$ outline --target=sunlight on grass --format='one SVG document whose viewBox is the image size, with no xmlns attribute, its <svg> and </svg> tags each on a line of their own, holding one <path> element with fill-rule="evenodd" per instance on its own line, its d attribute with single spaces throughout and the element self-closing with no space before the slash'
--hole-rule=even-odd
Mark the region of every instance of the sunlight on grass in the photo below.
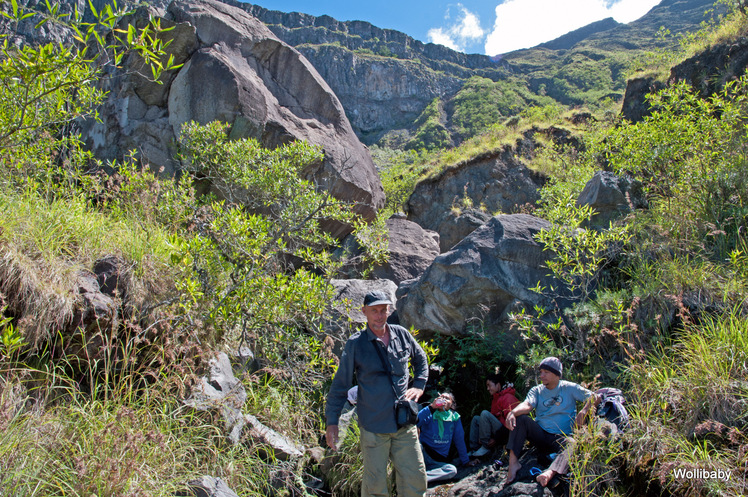
<svg viewBox="0 0 748 497">
<path fill-rule="evenodd" d="M 170 252 L 167 234 L 154 225 L 146 226 L 134 220 L 117 220 L 89 208 L 86 201 L 79 198 L 59 199 L 48 202 L 36 194 L 28 192 L 20 196 L 0 191 L 0 209 L 5 213 L 0 220 L 0 237 L 28 256 L 50 263 L 57 261 L 58 266 L 64 266 L 66 261 L 77 261 L 91 264 L 103 254 L 117 254 L 137 263 L 149 258 L 166 260 Z"/>
</svg>

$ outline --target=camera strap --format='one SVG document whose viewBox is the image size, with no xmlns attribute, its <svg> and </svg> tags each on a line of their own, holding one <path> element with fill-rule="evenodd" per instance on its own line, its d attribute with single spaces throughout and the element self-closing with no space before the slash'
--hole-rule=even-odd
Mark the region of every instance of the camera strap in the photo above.
<svg viewBox="0 0 748 497">
<path fill-rule="evenodd" d="M 395 387 L 394 381 L 389 367 L 381 349 L 382 347 L 376 344 L 377 339 L 371 343 L 377 352 L 384 368 L 386 372 L 390 379 L 390 384 L 397 400 L 399 400 L 400 396 L 397 391 Z M 389 327 L 386 327 L 387 331 L 389 332 Z"/>
</svg>

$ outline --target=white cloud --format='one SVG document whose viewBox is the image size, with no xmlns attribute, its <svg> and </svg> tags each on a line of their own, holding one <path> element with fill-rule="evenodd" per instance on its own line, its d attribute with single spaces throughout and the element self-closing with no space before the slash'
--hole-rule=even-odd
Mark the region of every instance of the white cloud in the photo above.
<svg viewBox="0 0 748 497">
<path fill-rule="evenodd" d="M 443 45 L 454 50 L 458 51 L 461 49 L 457 45 L 452 35 L 441 28 L 431 28 L 427 33 L 427 37 L 430 42 L 437 44 Z"/>
<path fill-rule="evenodd" d="M 495 8 L 496 14 L 496 21 L 492 32 L 488 34 L 485 43 L 485 53 L 490 56 L 533 46 L 551 40 L 596 21 L 612 16 L 619 22 L 626 23 L 636 20 L 658 4 L 658 0 L 506 0 Z"/>
<path fill-rule="evenodd" d="M 451 26 L 444 28 L 433 28 L 428 31 L 427 37 L 430 42 L 443 45 L 458 51 L 464 51 L 467 45 L 472 42 L 483 39 L 485 35 L 485 31 L 481 28 L 478 16 L 467 10 L 462 4 L 456 4 L 459 11 L 456 21 Z M 448 10 L 445 18 L 449 23 L 450 19 L 450 15 Z"/>
<path fill-rule="evenodd" d="M 645 14 L 660 2 L 659 0 L 621 0 L 614 3 L 610 9 L 611 14 L 618 22 L 625 23 L 631 22 L 639 18 Z"/>
</svg>

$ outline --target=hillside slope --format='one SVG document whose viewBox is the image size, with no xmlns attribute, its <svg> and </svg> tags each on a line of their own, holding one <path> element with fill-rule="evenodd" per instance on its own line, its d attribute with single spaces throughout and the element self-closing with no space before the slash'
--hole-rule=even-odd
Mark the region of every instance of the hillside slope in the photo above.
<svg viewBox="0 0 748 497">
<path fill-rule="evenodd" d="M 508 81 L 512 86 L 525 87 L 538 96 L 547 95 L 565 105 L 579 105 L 605 98 L 620 99 L 624 93 L 626 64 L 633 54 L 663 46 L 655 35 L 662 26 L 674 34 L 691 32 L 698 28 L 713 0 L 665 0 L 640 19 L 627 25 L 606 21 L 598 22 L 535 48 L 513 52 L 494 58 L 477 54 L 463 54 L 442 46 L 418 41 L 398 31 L 382 29 L 362 21 L 338 21 L 328 16 L 317 17 L 300 13 L 284 13 L 249 4 L 238 4 L 263 21 L 277 36 L 303 53 L 311 62 L 340 98 L 356 134 L 367 144 L 375 143 L 391 130 L 414 128 L 412 124 L 436 97 L 447 102 L 473 77 L 487 78 L 493 82 Z M 451 134 L 459 142 L 465 137 L 449 125 L 451 115 L 443 117 Z M 531 97 L 521 105 L 538 104 Z"/>
</svg>

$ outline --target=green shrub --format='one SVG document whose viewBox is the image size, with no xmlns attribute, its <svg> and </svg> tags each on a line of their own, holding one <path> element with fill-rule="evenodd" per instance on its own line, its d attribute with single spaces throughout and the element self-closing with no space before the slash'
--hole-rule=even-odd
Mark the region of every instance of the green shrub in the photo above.
<svg viewBox="0 0 748 497">
<path fill-rule="evenodd" d="M 746 195 L 748 184 L 745 163 L 745 132 L 742 124 L 746 109 L 745 96 L 748 80 L 745 76 L 726 85 L 723 91 L 708 98 L 701 98 L 697 92 L 681 82 L 648 98 L 656 111 L 642 122 L 613 128 L 601 141 L 594 145 L 595 151 L 616 172 L 630 174 L 643 182 L 655 207 L 663 215 L 663 222 L 669 224 L 673 238 L 698 240 L 697 244 L 709 237 L 714 237 L 710 245 L 716 257 L 723 258 L 735 247 L 737 235 L 746 221 Z"/>
</svg>

